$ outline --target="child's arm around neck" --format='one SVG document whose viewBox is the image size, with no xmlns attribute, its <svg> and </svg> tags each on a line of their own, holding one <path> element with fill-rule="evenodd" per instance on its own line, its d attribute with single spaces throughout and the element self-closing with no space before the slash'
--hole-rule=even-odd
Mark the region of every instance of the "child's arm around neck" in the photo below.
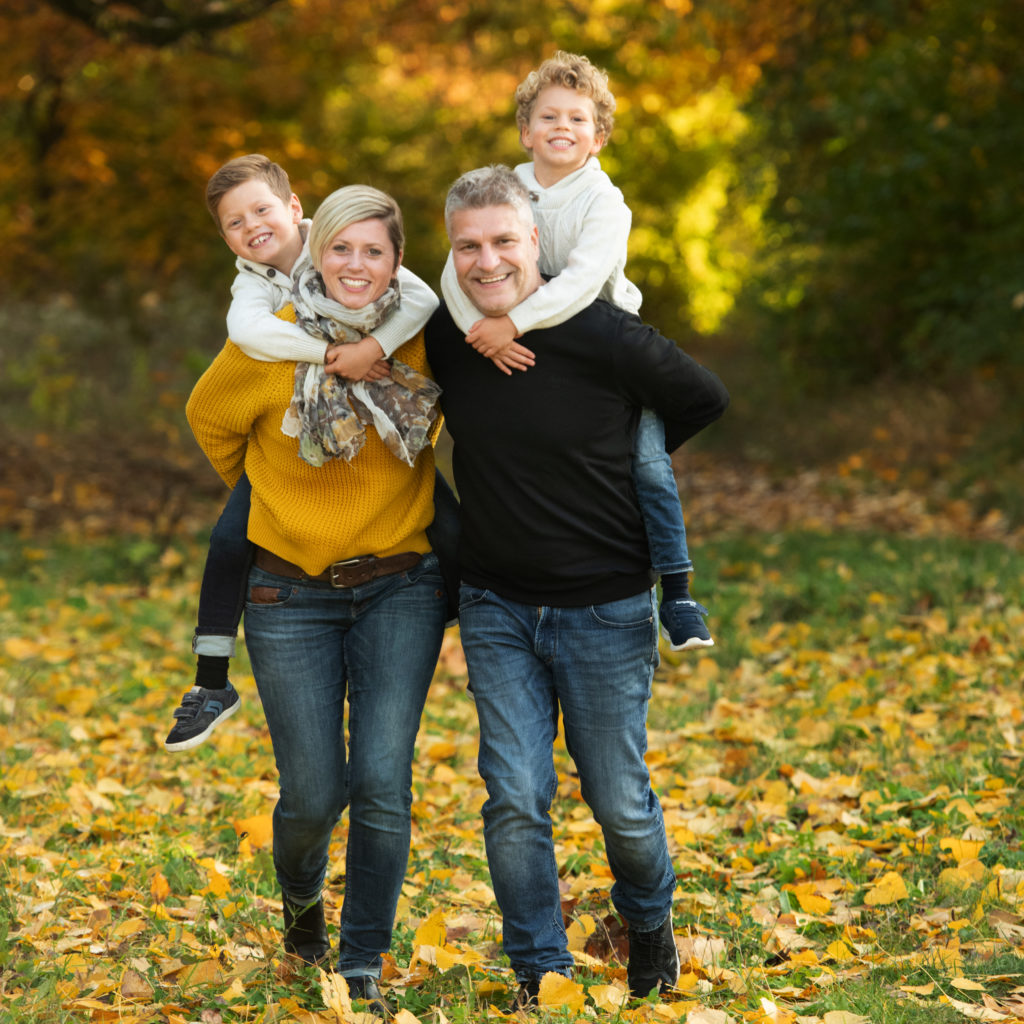
<svg viewBox="0 0 1024 1024">
<path fill-rule="evenodd" d="M 327 343 L 308 334 L 296 324 L 279 318 L 274 314 L 290 301 L 291 279 L 282 274 L 280 285 L 256 271 L 240 270 L 232 286 L 232 300 L 227 317 L 228 337 L 249 357 L 262 362 L 292 361 L 313 363 L 320 365 L 324 363 Z"/>
<path fill-rule="evenodd" d="M 397 273 L 401 298 L 400 304 L 392 315 L 375 329 L 372 335 L 382 348 L 384 357 L 389 357 L 402 345 L 420 333 L 439 304 L 439 299 L 430 287 L 411 271 L 401 265 Z"/>
<path fill-rule="evenodd" d="M 541 230 L 541 268 L 552 276 L 550 280 L 509 313 L 521 335 L 532 330 L 551 327 L 563 322 L 591 304 L 599 296 L 630 312 L 637 313 L 641 300 L 640 292 L 624 275 L 631 220 L 631 213 L 620 191 L 593 160 L 573 181 L 571 188 L 546 190 L 533 207 Z M 532 165 L 526 164 L 515 169 L 526 183 L 532 178 Z M 564 195 L 564 200 L 557 206 L 551 201 Z"/>
</svg>

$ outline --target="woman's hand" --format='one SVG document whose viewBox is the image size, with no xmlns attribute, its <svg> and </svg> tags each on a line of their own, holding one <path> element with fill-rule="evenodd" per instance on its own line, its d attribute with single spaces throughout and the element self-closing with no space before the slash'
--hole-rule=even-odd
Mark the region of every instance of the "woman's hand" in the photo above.
<svg viewBox="0 0 1024 1024">
<path fill-rule="evenodd" d="M 368 336 L 358 342 L 329 345 L 326 353 L 324 366 L 327 373 L 335 374 L 349 380 L 373 382 L 390 376 L 390 365 L 384 357 L 383 349 L 374 337 Z"/>
</svg>

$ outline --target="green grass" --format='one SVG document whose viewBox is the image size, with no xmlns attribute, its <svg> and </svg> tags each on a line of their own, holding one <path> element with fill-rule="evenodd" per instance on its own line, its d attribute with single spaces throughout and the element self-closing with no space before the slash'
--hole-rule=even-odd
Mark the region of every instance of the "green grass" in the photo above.
<svg viewBox="0 0 1024 1024">
<path fill-rule="evenodd" d="M 701 541 L 695 595 L 711 608 L 716 648 L 697 655 L 664 654 L 651 705 L 651 762 L 679 875 L 675 933 L 723 941 L 720 974 L 701 970 L 700 986 L 679 997 L 756 1022 L 764 999 L 812 1020 L 841 1009 L 878 1022 L 946 1024 L 960 1017 L 938 994 L 977 1004 L 979 993 L 950 987 L 957 972 L 980 982 L 995 999 L 1009 999 L 1014 985 L 1000 978 L 1023 973 L 1024 949 L 1000 937 L 996 913 L 1020 914 L 1021 902 L 992 884 L 1023 868 L 1022 759 L 1006 737 L 1024 721 L 1018 655 L 1024 632 L 1024 555 L 997 545 L 884 536 L 802 533 L 711 537 Z M 275 789 L 273 761 L 244 650 L 233 669 L 244 707 L 217 739 L 180 758 L 159 747 L 181 690 L 190 684 L 190 644 L 205 538 L 180 537 L 142 553 L 118 541 L 29 540 L 0 535 L 0 1014 L 11 1022 L 80 1020 L 92 999 L 114 1011 L 124 971 L 137 970 L 152 993 L 134 1006 L 142 1020 L 195 1019 L 215 1004 L 225 1024 L 281 1019 L 290 1000 L 306 1013 L 324 1013 L 316 975 L 281 969 L 277 891 L 269 850 L 242 851 L 232 822 L 271 810 Z M 484 795 L 475 773 L 474 715 L 456 657 L 445 658 L 424 717 L 414 778 L 414 844 L 391 957 L 400 969 L 410 963 L 420 922 L 439 909 L 457 930 L 449 942 L 484 959 L 426 975 L 397 992 L 399 1003 L 424 1021 L 439 1007 L 452 1022 L 484 1021 L 512 984 L 497 942 L 499 927 L 493 904 L 465 894 L 488 881 L 478 811 Z M 589 831 L 570 764 L 560 752 L 555 837 L 575 919 L 611 912 L 599 831 Z M 972 876 L 958 877 L 946 841 L 976 834 L 984 838 Z M 327 888 L 332 933 L 343 892 L 343 829 L 338 829 Z M 875 907 L 866 898 L 876 880 L 892 869 L 906 882 L 906 898 Z M 189 987 L 172 967 L 176 964 L 218 964 L 218 979 Z M 808 883 L 829 894 L 830 911 L 805 914 L 799 899 Z M 586 989 L 608 983 L 615 958 L 579 970 Z M 852 965 L 834 962 L 826 950 L 839 939 L 860 951 Z M 205 892 L 213 862 L 230 882 L 226 896 Z M 235 971 L 245 971 L 245 998 L 222 1001 Z M 962 943 L 960 966 L 924 955 Z M 156 901 L 149 890 L 156 873 L 166 879 L 169 895 Z M 936 995 L 913 998 L 900 987 L 932 984 Z M 106 925 L 90 932 L 90 914 L 110 913 Z M 642 1004 L 629 1010 L 633 1019 L 655 1019 Z M 568 1021 L 567 1011 L 552 1009 L 540 1017 Z"/>
</svg>

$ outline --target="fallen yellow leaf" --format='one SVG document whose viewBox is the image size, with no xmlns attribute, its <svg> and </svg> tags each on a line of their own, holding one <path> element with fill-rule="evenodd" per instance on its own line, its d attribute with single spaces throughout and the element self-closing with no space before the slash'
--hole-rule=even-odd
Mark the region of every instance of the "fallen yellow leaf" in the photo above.
<svg viewBox="0 0 1024 1024">
<path fill-rule="evenodd" d="M 247 838 L 250 846 L 258 848 L 268 847 L 272 844 L 273 834 L 272 816 L 268 813 L 234 821 L 233 826 L 237 835 L 241 838 Z"/>
<path fill-rule="evenodd" d="M 574 1012 L 578 1012 L 583 1008 L 585 1001 L 585 993 L 583 986 L 560 974 L 552 972 L 548 972 L 542 977 L 539 989 L 538 1002 L 540 1006 L 564 1006 Z"/>
<path fill-rule="evenodd" d="M 352 1013 L 352 1004 L 347 981 L 341 975 L 318 968 L 321 982 L 321 993 L 325 1006 L 335 1013 L 339 1022 L 347 1019 Z"/>
<path fill-rule="evenodd" d="M 870 890 L 866 894 L 864 900 L 865 904 L 872 906 L 888 905 L 906 898 L 909 894 L 902 877 L 896 871 L 890 871 L 877 880 Z"/>
<path fill-rule="evenodd" d="M 607 1013 L 616 1013 L 629 998 L 628 990 L 623 986 L 615 984 L 593 986 L 588 990 L 588 994 L 598 1009 Z"/>
</svg>

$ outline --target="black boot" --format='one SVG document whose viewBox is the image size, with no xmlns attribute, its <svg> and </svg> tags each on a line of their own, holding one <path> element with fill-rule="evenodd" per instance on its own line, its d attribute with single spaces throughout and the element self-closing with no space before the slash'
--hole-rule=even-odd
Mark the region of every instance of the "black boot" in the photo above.
<svg viewBox="0 0 1024 1024">
<path fill-rule="evenodd" d="M 305 907 L 291 904 L 285 896 L 283 900 L 284 918 L 284 929 L 283 944 L 286 953 L 297 957 L 307 963 L 316 965 L 327 959 L 330 954 L 330 946 L 325 922 L 323 898 Z"/>
<path fill-rule="evenodd" d="M 648 932 L 638 932 L 630 926 L 629 931 L 630 952 L 627 967 L 627 978 L 632 998 L 644 999 L 654 990 L 675 988 L 679 977 L 680 963 L 673 930 L 671 912 L 660 927 Z"/>
<path fill-rule="evenodd" d="M 368 1012 L 376 1016 L 389 1020 L 395 1016 L 395 1009 L 380 991 L 375 977 L 364 975 L 346 978 L 350 996 L 353 1000 L 366 1000 Z"/>
</svg>

